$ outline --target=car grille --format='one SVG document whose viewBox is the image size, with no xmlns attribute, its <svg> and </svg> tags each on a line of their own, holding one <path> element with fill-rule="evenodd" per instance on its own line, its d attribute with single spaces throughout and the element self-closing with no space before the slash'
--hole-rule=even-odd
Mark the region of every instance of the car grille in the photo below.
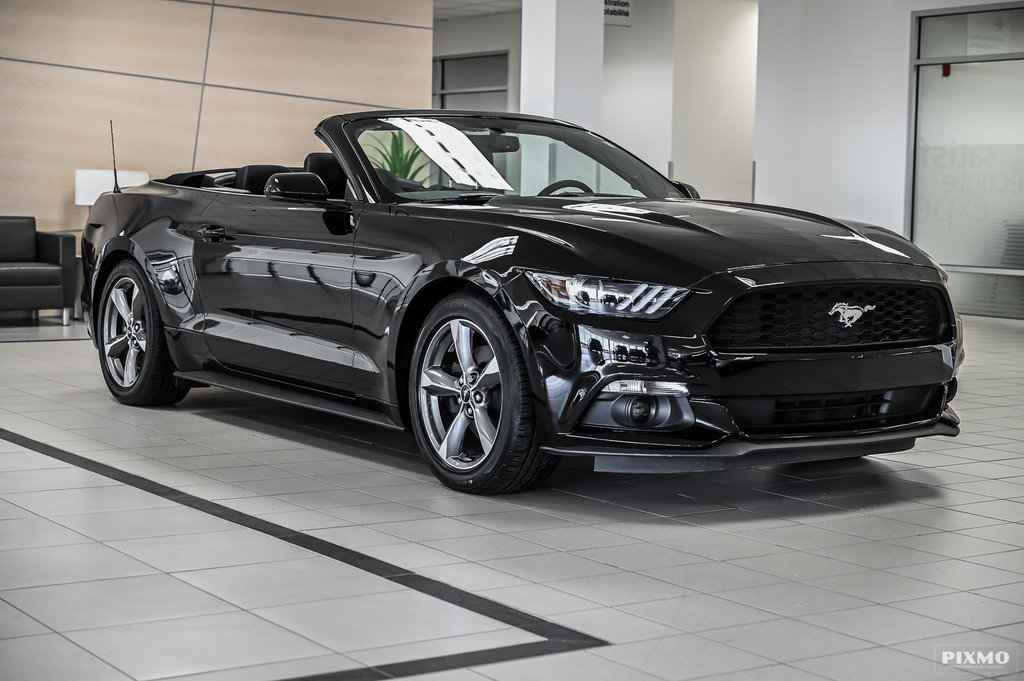
<svg viewBox="0 0 1024 681">
<path fill-rule="evenodd" d="M 748 293 L 738 299 L 714 322 L 707 334 L 711 347 L 720 352 L 762 352 L 803 350 L 823 350 L 855 346 L 904 347 L 949 341 L 952 336 L 948 308 L 939 289 L 927 286 L 896 284 L 833 283 L 835 284 L 776 288 Z"/>
<path fill-rule="evenodd" d="M 935 418 L 939 413 L 942 402 L 942 388 L 938 386 L 921 386 L 897 389 L 848 393 L 765 397 L 728 398 L 723 401 L 737 426 L 743 433 L 755 436 L 848 431 L 892 427 Z"/>
</svg>

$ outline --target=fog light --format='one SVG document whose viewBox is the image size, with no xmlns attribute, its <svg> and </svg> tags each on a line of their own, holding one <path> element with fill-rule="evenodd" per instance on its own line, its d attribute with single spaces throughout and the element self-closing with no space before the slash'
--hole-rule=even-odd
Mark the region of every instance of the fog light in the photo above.
<svg viewBox="0 0 1024 681">
<path fill-rule="evenodd" d="M 626 410 L 629 419 L 634 425 L 643 426 L 650 422 L 656 410 L 656 404 L 651 398 L 644 396 L 639 396 L 631 399 Z"/>
<path fill-rule="evenodd" d="M 630 394 L 660 396 L 687 396 L 689 392 L 686 384 L 677 382 L 667 381 L 632 379 L 613 380 L 604 388 L 603 392 L 619 394 Z"/>
</svg>

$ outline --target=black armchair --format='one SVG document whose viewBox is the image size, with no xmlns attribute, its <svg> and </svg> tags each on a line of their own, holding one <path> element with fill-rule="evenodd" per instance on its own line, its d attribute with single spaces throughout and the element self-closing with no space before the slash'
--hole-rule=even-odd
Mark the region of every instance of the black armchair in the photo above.
<svg viewBox="0 0 1024 681">
<path fill-rule="evenodd" d="M 69 234 L 37 232 L 34 217 L 0 216 L 0 311 L 21 310 L 62 309 L 62 322 L 66 326 L 70 320 L 76 289 L 75 237 Z"/>
</svg>

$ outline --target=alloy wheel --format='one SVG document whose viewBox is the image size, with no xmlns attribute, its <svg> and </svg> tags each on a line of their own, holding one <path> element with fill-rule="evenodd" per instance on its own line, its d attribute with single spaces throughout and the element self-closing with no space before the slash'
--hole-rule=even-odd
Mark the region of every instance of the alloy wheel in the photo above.
<svg viewBox="0 0 1024 681">
<path fill-rule="evenodd" d="M 479 468 L 493 454 L 502 410 L 502 380 L 499 363 L 490 340 L 479 326 L 464 318 L 456 318 L 448 321 L 437 328 L 426 347 L 419 371 L 418 405 L 422 422 L 436 458 L 444 467 L 461 472 L 467 472 Z"/>
<path fill-rule="evenodd" d="M 101 340 L 104 359 L 110 375 L 122 388 L 129 388 L 137 382 L 144 361 L 147 348 L 146 327 L 146 312 L 145 297 L 137 283 L 131 277 L 123 276 L 108 291 L 108 296 L 103 311 L 101 330 Z"/>
</svg>

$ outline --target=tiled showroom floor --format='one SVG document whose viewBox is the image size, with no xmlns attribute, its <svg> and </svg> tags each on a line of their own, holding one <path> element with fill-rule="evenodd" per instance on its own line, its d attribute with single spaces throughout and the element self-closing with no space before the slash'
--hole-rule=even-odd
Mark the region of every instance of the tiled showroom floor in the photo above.
<svg viewBox="0 0 1024 681">
<path fill-rule="evenodd" d="M 955 405 L 965 423 L 960 438 L 920 441 L 915 451 L 854 461 L 700 475 L 644 476 L 596 474 L 579 465 L 564 465 L 543 488 L 501 498 L 473 498 L 441 488 L 417 458 L 409 436 L 215 389 L 195 390 L 174 409 L 121 407 L 108 396 L 89 340 L 31 341 L 21 332 L 0 346 L 0 679 L 46 680 L 159 679 L 239 680 L 428 678 L 461 681 L 709 679 L 732 681 L 1024 679 L 1024 351 L 1024 323 L 971 317 L 966 320 L 968 355 Z"/>
</svg>

